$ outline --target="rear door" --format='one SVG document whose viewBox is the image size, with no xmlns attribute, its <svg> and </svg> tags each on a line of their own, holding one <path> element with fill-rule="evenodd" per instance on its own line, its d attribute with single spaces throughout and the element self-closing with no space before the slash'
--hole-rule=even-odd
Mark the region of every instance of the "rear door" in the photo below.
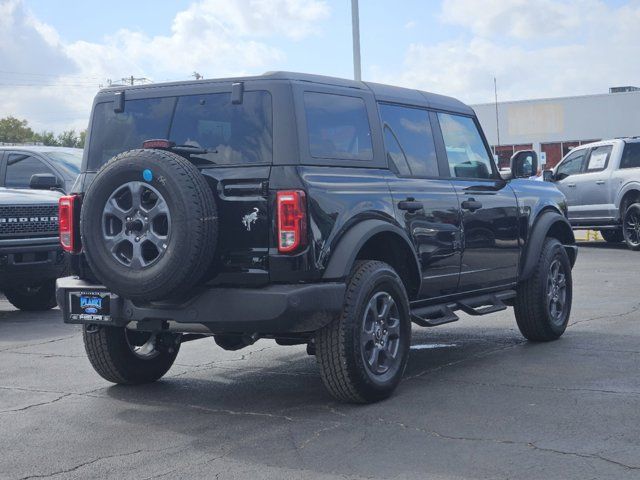
<svg viewBox="0 0 640 480">
<path fill-rule="evenodd" d="M 397 221 L 406 231 L 413 243 L 422 269 L 422 281 L 421 298 L 437 297 L 455 293 L 458 285 L 461 258 L 460 223 L 458 200 L 451 182 L 439 178 L 439 170 L 434 139 L 429 112 L 424 109 L 392 104 L 380 103 L 379 108 L 389 166 L 395 174 L 389 181 Z"/>
<path fill-rule="evenodd" d="M 141 148 L 144 141 L 152 139 L 167 139 L 178 145 L 184 145 L 207 151 L 188 155 L 191 162 L 198 166 L 216 196 L 218 232 L 215 262 L 215 282 L 226 283 L 260 284 L 268 281 L 269 218 L 268 183 L 274 152 L 273 100 L 271 89 L 260 87 L 260 82 L 245 82 L 240 96 L 232 101 L 232 85 L 228 83 L 200 83 L 187 88 L 179 86 L 125 90 L 126 99 L 123 111 L 117 111 L 114 101 L 99 102 L 95 105 L 90 130 L 98 134 L 89 136 L 88 171 L 95 171 L 111 157 L 127 150 Z"/>
<path fill-rule="evenodd" d="M 510 285 L 517 280 L 518 264 L 520 251 L 518 229 L 518 212 L 516 196 L 508 183 L 501 179 L 493 162 L 487 144 L 475 119 L 469 116 L 440 112 L 437 115 L 438 132 L 437 139 L 440 143 L 441 171 L 443 176 L 448 177 L 457 194 L 462 216 L 462 260 L 458 292 L 465 292 Z"/>
</svg>

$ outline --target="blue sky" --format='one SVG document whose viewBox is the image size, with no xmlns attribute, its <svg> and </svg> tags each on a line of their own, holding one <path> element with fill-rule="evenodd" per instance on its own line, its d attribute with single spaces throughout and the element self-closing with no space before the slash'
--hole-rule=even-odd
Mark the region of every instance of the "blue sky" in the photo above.
<svg viewBox="0 0 640 480">
<path fill-rule="evenodd" d="M 187 79 L 194 70 L 209 78 L 240 74 L 257 74 L 270 70 L 289 70 L 352 77 L 350 0 L 114 0 L 106 1 L 36 0 L 0 0 L 0 117 L 10 114 L 28 119 L 37 129 L 83 128 L 87 121 L 91 99 L 99 85 L 131 74 L 159 81 Z M 493 100 L 493 76 L 498 77 L 499 97 L 505 100 L 603 93 L 612 85 L 640 85 L 640 63 L 632 61 L 640 52 L 640 0 L 360 0 L 363 79 L 412 87 L 455 96 L 468 103 L 481 103 Z"/>
</svg>

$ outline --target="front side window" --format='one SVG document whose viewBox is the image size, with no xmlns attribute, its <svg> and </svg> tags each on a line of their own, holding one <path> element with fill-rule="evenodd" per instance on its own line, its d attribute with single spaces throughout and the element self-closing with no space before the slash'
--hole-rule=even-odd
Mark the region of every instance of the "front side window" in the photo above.
<svg viewBox="0 0 640 480">
<path fill-rule="evenodd" d="M 628 142 L 630 143 L 625 143 L 625 145 L 621 161 L 620 168 L 636 168 L 640 167 L 640 142 Z"/>
<path fill-rule="evenodd" d="M 365 103 L 362 98 L 341 95 L 311 92 L 304 92 L 304 102 L 310 152 L 312 157 L 358 160 L 372 160 L 373 152 L 370 129 Z"/>
<path fill-rule="evenodd" d="M 556 177 L 560 180 L 569 176 L 577 174 L 581 172 L 585 158 L 585 150 L 580 150 L 570 154 L 559 166 L 556 172 Z"/>
<path fill-rule="evenodd" d="M 32 156 L 24 154 L 10 154 L 8 159 L 5 180 L 5 186 L 8 188 L 29 188 L 32 175 L 37 174 L 55 174 L 51 169 L 40 160 Z"/>
<path fill-rule="evenodd" d="M 588 160 L 587 167 L 587 172 L 591 172 L 600 171 L 605 169 L 608 163 L 609 158 L 612 151 L 612 145 L 608 145 L 606 146 L 602 146 L 596 147 L 592 149 Z"/>
<path fill-rule="evenodd" d="M 492 177 L 493 170 L 491 160 L 481 136 L 475 123 L 472 118 L 463 116 L 443 113 L 437 113 L 445 145 L 451 177 L 487 179 Z"/>
<path fill-rule="evenodd" d="M 56 151 L 44 152 L 43 154 L 53 161 L 56 165 L 67 173 L 71 178 L 79 174 L 82 160 L 82 150 L 78 150 L 76 151 L 71 150 L 67 151 Z"/>
<path fill-rule="evenodd" d="M 434 140 L 428 112 L 422 109 L 383 104 L 379 105 L 384 132 L 385 145 L 389 159 L 395 165 L 397 170 L 401 175 L 419 177 L 435 177 L 439 174 Z"/>
</svg>

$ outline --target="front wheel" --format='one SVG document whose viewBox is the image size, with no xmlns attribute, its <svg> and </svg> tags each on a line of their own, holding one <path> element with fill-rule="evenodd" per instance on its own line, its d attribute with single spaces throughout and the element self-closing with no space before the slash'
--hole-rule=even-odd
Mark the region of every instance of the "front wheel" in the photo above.
<svg viewBox="0 0 640 480">
<path fill-rule="evenodd" d="M 51 309 L 56 306 L 55 289 L 55 279 L 54 279 L 31 285 L 25 285 L 17 287 L 11 287 L 4 289 L 4 293 L 8 301 L 17 308 L 23 311 L 43 311 Z"/>
<path fill-rule="evenodd" d="M 378 401 L 391 395 L 401 380 L 408 358 L 411 330 L 408 299 L 403 283 L 392 267 L 380 261 L 361 261 L 356 264 L 348 280 L 343 311 L 340 317 L 316 333 L 316 355 L 323 381 L 330 393 L 338 400 L 355 403 L 368 403 Z"/>
<path fill-rule="evenodd" d="M 566 329 L 570 315 L 572 300 L 572 286 L 571 265 L 566 250 L 556 238 L 546 238 L 539 257 L 536 269 L 531 277 L 518 286 L 515 304 L 515 314 L 518 326 L 523 336 L 531 341 L 550 341 L 559 338 Z"/>
<path fill-rule="evenodd" d="M 624 241 L 630 249 L 636 251 L 640 250 L 640 203 L 634 203 L 629 206 L 624 213 L 623 222 L 623 227 Z"/>
<path fill-rule="evenodd" d="M 118 384 L 140 384 L 153 382 L 161 378 L 170 368 L 174 362 L 179 349 L 179 337 L 169 334 L 160 334 L 134 331 L 121 327 L 85 325 L 83 331 L 83 336 L 86 353 L 95 371 L 106 380 Z"/>
</svg>

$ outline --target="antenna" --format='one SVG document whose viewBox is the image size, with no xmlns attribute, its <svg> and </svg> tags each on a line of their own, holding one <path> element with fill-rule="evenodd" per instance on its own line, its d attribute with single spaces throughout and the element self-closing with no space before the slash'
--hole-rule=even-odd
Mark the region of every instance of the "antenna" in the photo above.
<svg viewBox="0 0 640 480">
<path fill-rule="evenodd" d="M 498 106 L 497 85 L 497 80 L 495 76 L 494 77 L 494 84 L 495 106 L 496 122 L 497 142 L 497 147 L 501 146 L 500 145 L 500 141 L 499 120 Z M 495 150 L 494 148 L 494 152 L 495 154 Z"/>
</svg>

